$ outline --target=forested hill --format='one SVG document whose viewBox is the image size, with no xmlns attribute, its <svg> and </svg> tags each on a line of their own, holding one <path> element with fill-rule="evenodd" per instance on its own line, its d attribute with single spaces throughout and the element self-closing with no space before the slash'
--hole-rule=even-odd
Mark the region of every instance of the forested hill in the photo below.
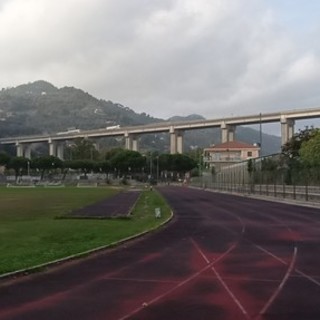
<svg viewBox="0 0 320 320">
<path fill-rule="evenodd" d="M 123 126 L 140 125 L 164 121 L 166 120 L 155 118 L 145 113 L 138 114 L 131 109 L 120 104 L 96 98 L 84 91 L 73 87 L 68 87 L 58 88 L 51 84 L 45 81 L 37 81 L 35 82 L 21 85 L 14 88 L 3 88 L 0 92 L 0 137 L 13 136 L 64 131 L 68 128 L 73 127 L 85 130 L 87 129 L 104 128 L 110 126 L 118 125 Z M 185 146 L 187 149 L 194 146 L 205 147 L 211 144 L 219 142 L 219 131 L 212 129 L 208 130 L 199 130 L 186 133 L 186 141 Z M 259 132 L 251 129 L 239 128 L 237 138 L 247 142 L 257 142 L 259 137 Z M 274 136 L 264 135 L 263 140 L 266 148 L 265 153 L 273 153 L 279 151 L 280 139 Z M 165 139 L 160 135 L 155 135 L 155 137 L 144 137 L 144 145 L 150 144 L 161 148 L 165 148 Z M 167 120 L 176 121 L 192 120 L 204 118 L 198 115 L 191 115 L 187 117 L 174 117 Z"/>
<path fill-rule="evenodd" d="M 118 124 L 122 126 L 144 124 L 162 121 L 145 114 L 137 114 L 132 110 L 119 104 L 110 101 L 100 100 L 81 90 L 71 87 L 64 87 L 60 89 L 45 81 L 38 81 L 33 83 L 22 85 L 15 88 L 3 89 L 0 93 L 0 118 L 11 127 L 9 135 L 13 134 L 16 126 L 17 133 L 23 132 L 25 126 L 26 134 L 33 130 L 40 132 L 53 132 L 64 131 L 70 127 L 85 129 L 101 128 Z M 1 136 L 8 135 L 4 127 L 4 131 L 1 130 Z"/>
</svg>

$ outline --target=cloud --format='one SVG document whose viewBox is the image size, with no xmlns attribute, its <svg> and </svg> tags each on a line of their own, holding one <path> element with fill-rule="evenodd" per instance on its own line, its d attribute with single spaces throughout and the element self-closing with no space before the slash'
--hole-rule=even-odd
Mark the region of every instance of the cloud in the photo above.
<svg viewBox="0 0 320 320">
<path fill-rule="evenodd" d="M 318 92 L 320 80 L 320 69 L 319 46 L 313 41 L 320 33 L 319 23 L 313 22 L 311 32 L 295 37 L 296 30 L 280 22 L 276 6 L 262 0 L 248 0 L 244 3 L 236 0 L 89 0 L 8 0 L 0 2 L 0 41 L 4 50 L 0 50 L 0 83 L 2 88 L 40 79 L 47 80 L 58 86 L 68 85 L 78 87 L 98 97 L 122 103 L 136 111 L 166 118 L 176 114 L 185 115 L 195 112 L 211 118 L 235 114 L 243 114 L 317 105 L 320 99 Z"/>
</svg>

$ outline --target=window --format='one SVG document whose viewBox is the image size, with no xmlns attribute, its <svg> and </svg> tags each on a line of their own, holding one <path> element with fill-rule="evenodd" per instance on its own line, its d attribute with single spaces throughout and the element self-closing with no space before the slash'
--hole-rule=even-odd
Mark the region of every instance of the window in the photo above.
<svg viewBox="0 0 320 320">
<path fill-rule="evenodd" d="M 250 151 L 248 151 L 247 154 L 248 157 L 252 157 L 252 152 Z"/>
</svg>

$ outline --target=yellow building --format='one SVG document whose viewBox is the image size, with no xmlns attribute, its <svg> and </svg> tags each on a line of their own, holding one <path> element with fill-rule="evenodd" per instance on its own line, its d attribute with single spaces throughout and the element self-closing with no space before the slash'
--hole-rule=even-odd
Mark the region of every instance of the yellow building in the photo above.
<svg viewBox="0 0 320 320">
<path fill-rule="evenodd" d="M 220 168 L 225 166 L 247 160 L 251 158 L 256 158 L 260 156 L 260 148 L 258 144 L 250 145 L 250 144 L 238 141 L 230 141 L 224 143 L 212 146 L 204 149 L 203 160 L 205 167 L 215 167 L 217 173 L 220 169 Z"/>
</svg>

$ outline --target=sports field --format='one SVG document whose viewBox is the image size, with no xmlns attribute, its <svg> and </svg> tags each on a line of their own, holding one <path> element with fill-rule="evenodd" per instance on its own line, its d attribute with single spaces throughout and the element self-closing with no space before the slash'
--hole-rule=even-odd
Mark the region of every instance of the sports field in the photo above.
<svg viewBox="0 0 320 320">
<path fill-rule="evenodd" d="M 0 275 L 6 273 L 31 267 L 102 246 L 107 245 L 154 227 L 169 217 L 170 209 L 158 193 L 144 190 L 134 208 L 133 215 L 128 219 L 57 219 L 57 217 L 65 216 L 69 213 L 116 195 L 120 190 L 109 188 L 81 188 L 68 187 L 64 188 L 0 188 Z M 155 207 L 161 207 L 163 215 L 160 219 L 154 219 L 154 211 Z"/>
</svg>

